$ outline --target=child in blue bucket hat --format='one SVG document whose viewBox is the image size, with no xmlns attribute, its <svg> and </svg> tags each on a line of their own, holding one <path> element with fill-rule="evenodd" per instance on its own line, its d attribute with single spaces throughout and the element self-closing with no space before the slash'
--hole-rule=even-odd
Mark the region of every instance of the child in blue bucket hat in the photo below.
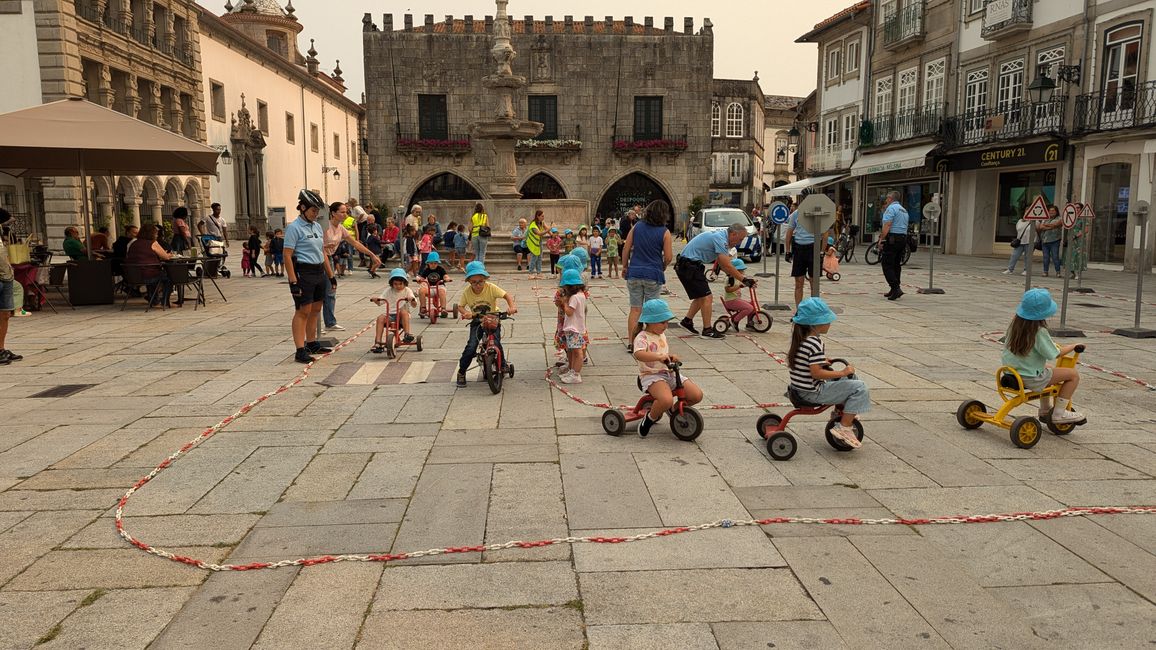
<svg viewBox="0 0 1156 650">
<path fill-rule="evenodd" d="M 485 305 L 491 313 L 497 311 L 497 300 L 505 300 L 509 314 L 517 314 L 517 309 L 513 296 L 487 280 L 490 275 L 481 261 L 470 261 L 465 268 L 467 287 L 462 292 L 458 305 L 460 317 L 464 320 L 471 320 L 479 305 Z M 481 321 L 477 320 L 470 323 L 468 340 L 461 357 L 456 382 L 457 387 L 466 387 L 466 371 L 476 356 L 481 334 Z M 493 332 L 496 346 L 499 352 L 501 372 L 506 372 L 507 361 L 504 349 L 501 344 L 501 326 Z"/>
<path fill-rule="evenodd" d="M 852 448 L 859 448 L 861 444 L 853 427 L 856 416 L 870 411 L 870 400 L 868 388 L 864 382 L 854 378 L 854 367 L 849 365 L 839 370 L 831 369 L 831 361 L 827 358 L 821 335 L 827 333 L 837 317 L 824 300 L 816 296 L 800 301 L 793 319 L 792 338 L 788 354 L 790 385 L 803 399 L 814 404 L 843 405 L 841 421 L 831 429 L 831 434 Z"/>
<path fill-rule="evenodd" d="M 678 362 L 679 358 L 669 352 L 669 347 L 665 333 L 669 321 L 676 318 L 665 300 L 655 298 L 647 301 L 643 305 L 639 321 L 642 329 L 632 342 L 633 355 L 639 366 L 639 377 L 642 388 L 654 398 L 650 410 L 640 424 L 638 432 L 641 437 L 646 437 L 655 423 L 674 406 L 673 390 L 676 384 L 674 375 L 665 365 L 667 361 Z M 684 403 L 689 407 L 703 400 L 703 391 L 683 374 Z"/>
<path fill-rule="evenodd" d="M 1003 340 L 1005 345 L 1002 355 L 1002 365 L 1012 367 L 1021 376 L 1026 391 L 1038 391 L 1052 385 L 1060 385 L 1059 398 L 1053 408 L 1049 405 L 1050 399 L 1044 396 L 1040 401 L 1039 420 L 1059 424 L 1081 424 L 1086 422 L 1085 415 L 1069 410 L 1072 397 L 1079 384 L 1079 374 L 1076 368 L 1063 368 L 1049 367 L 1047 363 L 1075 351 L 1076 345 L 1058 346 L 1051 337 L 1047 329 L 1046 319 L 1054 315 L 1058 309 L 1048 290 L 1043 288 L 1034 288 L 1024 293 Z"/>
<path fill-rule="evenodd" d="M 384 336 L 386 326 L 396 323 L 403 333 L 403 342 L 411 344 L 414 340 L 410 327 L 410 311 L 412 307 L 417 305 L 417 298 L 409 286 L 409 281 L 406 271 L 401 268 L 395 268 L 390 274 L 387 288 L 376 298 L 370 298 L 373 303 L 386 306 L 386 313 L 379 315 L 375 323 L 375 341 L 370 351 L 375 354 L 379 354 L 385 351 Z"/>
<path fill-rule="evenodd" d="M 558 261 L 557 265 L 561 273 L 559 288 L 555 293 L 553 298 L 557 311 L 556 329 L 554 338 L 555 350 L 555 366 L 562 368 L 563 375 L 569 371 L 568 363 L 567 350 L 563 335 L 564 325 L 566 314 L 565 308 L 566 300 L 564 293 L 566 271 L 572 270 L 577 272 L 580 268 L 580 260 L 572 255 L 564 255 Z M 588 296 L 583 286 L 583 291 Z"/>
<path fill-rule="evenodd" d="M 558 378 L 562 383 L 571 384 L 582 383 L 581 372 L 588 339 L 586 331 L 586 302 L 588 298 L 583 280 L 578 270 L 573 268 L 567 268 L 562 273 L 560 295 L 557 302 L 563 314 L 563 321 L 560 337 L 568 362 L 568 369 Z M 573 259 L 573 256 L 566 256 L 566 258 Z"/>
</svg>

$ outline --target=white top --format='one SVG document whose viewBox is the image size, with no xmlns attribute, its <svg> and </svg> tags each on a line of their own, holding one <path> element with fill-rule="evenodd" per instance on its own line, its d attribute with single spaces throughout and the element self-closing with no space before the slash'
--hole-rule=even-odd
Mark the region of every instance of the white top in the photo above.
<svg viewBox="0 0 1156 650">
<path fill-rule="evenodd" d="M 586 303 L 587 299 L 584 292 L 579 292 L 569 298 L 567 306 L 573 310 L 573 315 L 567 314 L 564 319 L 563 327 L 563 331 L 575 332 L 581 334 L 585 334 L 586 330 Z"/>
<path fill-rule="evenodd" d="M 407 286 L 400 291 L 396 291 L 392 286 L 387 286 L 385 290 L 380 294 L 380 298 L 388 303 L 390 313 L 397 311 L 404 311 L 409 314 L 412 302 L 417 299 L 412 289 Z M 398 307 L 397 301 L 403 299 L 406 301 Z M 381 306 L 385 309 L 385 304 Z"/>
<path fill-rule="evenodd" d="M 591 255 L 599 255 L 604 245 L 604 241 L 602 237 L 598 235 L 594 235 L 589 238 L 589 247 Z"/>
</svg>

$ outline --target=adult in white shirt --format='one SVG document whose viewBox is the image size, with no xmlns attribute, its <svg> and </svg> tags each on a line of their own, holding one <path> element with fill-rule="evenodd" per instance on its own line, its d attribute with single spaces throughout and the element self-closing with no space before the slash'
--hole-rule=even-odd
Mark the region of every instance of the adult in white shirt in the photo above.
<svg viewBox="0 0 1156 650">
<path fill-rule="evenodd" d="M 422 207 L 416 203 L 411 209 L 411 212 L 405 217 L 405 225 L 414 227 L 415 231 L 420 232 L 422 228 Z"/>
</svg>

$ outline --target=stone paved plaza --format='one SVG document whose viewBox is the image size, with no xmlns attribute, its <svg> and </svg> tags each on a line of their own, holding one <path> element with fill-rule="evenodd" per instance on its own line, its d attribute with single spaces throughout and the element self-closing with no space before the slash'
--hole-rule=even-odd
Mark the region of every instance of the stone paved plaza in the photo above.
<svg viewBox="0 0 1156 650">
<path fill-rule="evenodd" d="M 213 575 L 132 549 L 115 535 L 112 506 L 128 486 L 204 428 L 298 374 L 288 336 L 289 296 L 283 283 L 233 277 L 206 309 L 86 308 L 13 320 L 9 343 L 26 358 L 0 373 L 0 648 L 505 648 L 1150 648 L 1156 641 L 1156 516 L 1137 515 L 952 526 L 781 525 L 712 530 L 623 545 L 576 545 L 458 555 L 392 564 L 350 563 Z M 127 528 L 148 543 L 210 561 L 248 562 L 325 554 L 403 551 L 572 535 L 623 535 L 726 518 L 922 516 L 1058 509 L 1067 506 L 1156 504 L 1156 391 L 1085 367 L 1077 398 L 1090 423 L 1064 439 L 1048 434 L 1031 451 L 1013 447 L 1002 429 L 961 430 L 954 411 L 965 397 L 998 404 L 992 378 L 1000 350 L 979 335 L 1005 327 L 1023 286 L 1022 277 L 999 275 L 1004 259 L 937 258 L 944 296 L 917 296 L 927 277 L 922 253 L 903 276 L 912 289 L 897 303 L 885 301 L 879 268 L 845 264 L 842 282 L 824 284 L 825 294 L 842 315 L 827 338 L 830 355 L 850 357 L 870 385 L 873 402 L 861 451 L 837 453 L 823 440 L 821 416 L 796 421 L 801 448 L 790 462 L 772 462 L 755 432 L 756 409 L 705 410 L 706 430 L 696 443 L 679 442 L 663 422 L 648 438 L 606 436 L 599 425 L 600 410 L 571 400 L 543 381 L 554 324 L 551 283 L 495 277 L 517 296 L 521 311 L 504 338 L 518 372 L 499 397 L 477 382 L 456 390 L 444 368 L 461 353 L 467 329 L 451 321 L 424 328 L 424 352 L 406 351 L 393 370 L 369 350 L 371 333 L 319 363 L 304 383 L 270 400 L 187 454 L 127 504 Z M 678 339 L 672 344 L 713 405 L 783 401 L 787 372 L 746 338 L 732 336 L 722 342 Z M 1134 275 L 1092 270 L 1088 282 L 1098 293 L 1076 296 L 1069 321 L 1088 330 L 1085 360 L 1156 384 L 1156 340 L 1134 341 L 1102 332 L 1132 322 Z M 593 282 L 590 322 L 593 363 L 574 393 L 593 401 L 633 402 L 635 365 L 616 339 L 625 330 L 624 286 L 610 280 Z M 381 287 L 362 275 L 339 286 L 339 319 L 353 335 L 379 311 L 365 299 Z M 754 339 L 771 351 L 785 352 L 790 328 L 780 311 L 771 331 Z M 33 394 L 62 384 L 92 385 L 66 398 L 34 398 Z M 1143 318 L 1156 327 L 1156 281 Z M 763 281 L 760 298 L 771 300 L 771 280 Z"/>
</svg>

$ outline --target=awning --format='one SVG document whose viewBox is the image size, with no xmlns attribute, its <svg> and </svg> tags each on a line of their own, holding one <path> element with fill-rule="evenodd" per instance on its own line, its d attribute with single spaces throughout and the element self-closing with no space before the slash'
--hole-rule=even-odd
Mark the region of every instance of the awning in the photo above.
<svg viewBox="0 0 1156 650">
<path fill-rule="evenodd" d="M 844 173 L 843 175 L 835 175 L 812 177 L 804 179 L 785 185 L 773 188 L 769 190 L 769 196 L 792 196 L 800 194 L 809 189 L 816 187 L 822 187 L 847 177 Z"/>
<path fill-rule="evenodd" d="M 933 143 L 908 148 L 876 153 L 870 153 L 863 155 L 852 164 L 850 171 L 852 176 L 860 176 L 921 167 L 926 166 L 927 156 L 937 145 Z"/>
</svg>

